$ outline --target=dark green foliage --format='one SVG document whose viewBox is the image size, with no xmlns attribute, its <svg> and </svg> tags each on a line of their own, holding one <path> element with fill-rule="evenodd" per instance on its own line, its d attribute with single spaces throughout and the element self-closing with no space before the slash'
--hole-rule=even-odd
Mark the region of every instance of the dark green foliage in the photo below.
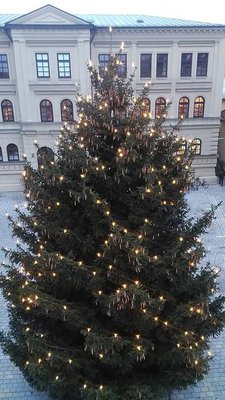
<svg viewBox="0 0 225 400">
<path fill-rule="evenodd" d="M 13 232 L 26 246 L 19 245 L 15 251 L 6 251 L 9 261 L 1 280 L 4 296 L 9 301 L 10 329 L 9 335 L 1 335 L 0 340 L 4 350 L 34 386 L 50 393 L 54 398 L 68 400 L 82 399 L 87 400 L 147 400 L 160 398 L 164 391 L 183 388 L 203 378 L 209 366 L 209 339 L 220 332 L 224 325 L 223 298 L 217 294 L 216 274 L 209 265 L 198 267 L 205 254 L 204 246 L 199 238 L 208 228 L 214 216 L 214 208 L 195 221 L 189 217 L 185 194 L 191 183 L 191 144 L 185 151 L 181 151 L 182 141 L 178 136 L 179 124 L 175 127 L 166 127 L 167 106 L 155 121 L 150 120 L 144 101 L 150 90 L 147 86 L 135 100 L 131 79 L 127 81 L 117 77 L 118 60 L 112 56 L 109 66 L 101 75 L 90 65 L 89 70 L 93 87 L 93 100 L 81 96 L 77 103 L 78 121 L 64 126 L 60 134 L 58 151 L 54 162 L 46 160 L 37 172 L 26 164 L 25 181 L 29 212 L 18 211 L 19 225 L 9 217 Z"/>
</svg>

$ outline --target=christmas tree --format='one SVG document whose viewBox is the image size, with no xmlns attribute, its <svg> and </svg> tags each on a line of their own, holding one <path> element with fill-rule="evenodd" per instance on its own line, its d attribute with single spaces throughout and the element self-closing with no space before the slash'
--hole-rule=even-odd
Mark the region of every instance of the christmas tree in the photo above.
<svg viewBox="0 0 225 400">
<path fill-rule="evenodd" d="M 152 121 L 148 106 L 149 85 L 145 86 L 136 97 L 132 85 L 133 75 L 127 80 L 122 76 L 123 70 L 119 57 L 112 55 L 108 66 L 99 72 L 92 65 L 88 66 L 93 90 L 92 97 L 81 96 L 77 101 L 78 119 L 64 125 L 59 136 L 58 150 L 54 161 L 46 158 L 36 171 L 27 162 L 24 173 L 27 201 L 27 212 L 19 209 L 17 222 L 8 216 L 14 234 L 20 241 L 15 250 L 4 250 L 9 260 L 1 277 L 3 293 L 9 304 L 10 330 L 8 334 L 1 333 L 0 339 L 3 349 L 36 388 L 47 391 L 54 399 L 147 400 L 160 398 L 160 391 L 184 388 L 202 379 L 208 369 L 210 357 L 209 339 L 220 332 L 224 324 L 223 298 L 218 294 L 215 270 L 203 262 L 205 251 L 200 236 L 206 232 L 214 216 L 214 207 L 195 220 L 190 215 L 185 195 L 192 180 L 191 166 L 194 150 L 193 142 L 184 148 L 183 139 L 179 137 L 179 124 L 168 128 L 166 118 L 169 105 L 159 108 L 157 118 Z"/>
</svg>

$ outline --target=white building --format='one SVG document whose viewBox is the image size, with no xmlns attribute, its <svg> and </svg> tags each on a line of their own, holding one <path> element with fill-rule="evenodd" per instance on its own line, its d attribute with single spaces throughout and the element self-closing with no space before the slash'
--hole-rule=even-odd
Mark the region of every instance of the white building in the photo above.
<svg viewBox="0 0 225 400">
<path fill-rule="evenodd" d="M 215 169 L 220 122 L 221 104 L 225 66 L 225 26 L 212 24 L 146 16 L 72 15 L 50 5 L 48 5 L 25 15 L 0 15 L 0 101 L 1 105 L 0 120 L 0 191 L 22 190 L 21 172 L 23 168 L 23 152 L 33 166 L 37 167 L 37 151 L 33 143 L 36 139 L 41 146 L 54 149 L 63 116 L 63 102 L 73 109 L 76 90 L 84 94 L 90 94 L 90 83 L 85 65 L 90 58 L 94 64 L 104 66 L 107 62 L 110 52 L 117 52 L 124 41 L 124 48 L 121 60 L 123 64 L 120 68 L 120 73 L 129 75 L 136 65 L 135 90 L 140 90 L 145 83 L 151 80 L 152 88 L 149 99 L 153 116 L 159 107 L 168 99 L 174 100 L 169 112 L 169 122 L 174 123 L 179 113 L 186 116 L 181 134 L 188 138 L 197 138 L 197 154 L 194 163 L 196 174 L 209 180 L 215 180 Z"/>
</svg>

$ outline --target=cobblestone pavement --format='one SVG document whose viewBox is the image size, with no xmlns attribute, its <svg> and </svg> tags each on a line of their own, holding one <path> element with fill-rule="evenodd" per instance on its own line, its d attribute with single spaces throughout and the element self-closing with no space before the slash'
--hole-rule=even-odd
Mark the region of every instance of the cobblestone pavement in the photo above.
<svg viewBox="0 0 225 400">
<path fill-rule="evenodd" d="M 213 221 L 211 228 L 204 238 L 207 255 L 205 261 L 210 261 L 212 265 L 215 265 L 221 268 L 219 280 L 221 292 L 225 293 L 225 192 L 225 187 L 213 185 L 206 189 L 202 188 L 198 191 L 191 192 L 188 196 L 189 204 L 194 215 L 198 215 L 203 210 L 208 210 L 211 204 L 216 204 L 221 201 L 224 201 L 217 210 L 217 219 Z M 221 335 L 212 340 L 212 349 L 215 355 L 211 363 L 211 367 L 209 373 L 202 382 L 184 391 L 174 393 L 171 400 L 225 400 L 225 330 Z M 0 350 L 0 399 L 13 400 L 49 400 L 48 396 L 42 393 L 38 393 L 30 387 L 20 372 Z M 21 193 L 5 193 L 0 195 L 0 219 L 1 223 L 0 238 L 0 246 L 12 248 L 15 242 L 8 227 L 8 223 L 5 217 L 5 213 L 13 214 L 14 205 L 23 203 L 24 199 Z M 0 298 L 0 329 L 8 330 L 8 325 L 7 312 L 6 305 L 1 295 Z M 0 261 L 3 260 L 3 255 L 0 251 Z"/>
</svg>

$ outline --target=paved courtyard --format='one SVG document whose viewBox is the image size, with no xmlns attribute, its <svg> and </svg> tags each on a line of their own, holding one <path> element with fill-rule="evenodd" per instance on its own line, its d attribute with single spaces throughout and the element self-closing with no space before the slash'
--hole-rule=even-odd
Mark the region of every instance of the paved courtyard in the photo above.
<svg viewBox="0 0 225 400">
<path fill-rule="evenodd" d="M 209 232 L 204 238 L 205 246 L 208 251 L 206 261 L 210 261 L 212 265 L 215 265 L 221 268 L 220 276 L 219 280 L 221 292 L 225 293 L 225 188 L 218 185 L 213 185 L 208 188 L 202 188 L 198 191 L 191 192 L 188 196 L 190 206 L 194 215 L 198 215 L 203 210 L 209 209 L 211 203 L 216 204 L 222 200 L 222 204 L 217 210 L 217 219 L 213 222 Z M 225 331 L 219 336 L 212 340 L 212 350 L 215 355 L 211 363 L 210 372 L 203 381 L 185 391 L 174 393 L 171 400 L 225 400 Z M 0 350 L 0 399 L 15 400 L 49 400 L 48 396 L 42 393 L 38 393 L 29 386 L 20 372 Z M 0 219 L 1 223 L 0 240 L 0 246 L 12 248 L 15 244 L 15 239 L 12 240 L 5 214 L 8 213 L 13 214 L 14 205 L 23 203 L 24 199 L 21 193 L 0 194 Z M 0 329 L 7 330 L 8 324 L 6 306 L 2 297 L 0 295 Z M 0 251 L 0 261 L 3 260 L 3 255 Z"/>
</svg>

